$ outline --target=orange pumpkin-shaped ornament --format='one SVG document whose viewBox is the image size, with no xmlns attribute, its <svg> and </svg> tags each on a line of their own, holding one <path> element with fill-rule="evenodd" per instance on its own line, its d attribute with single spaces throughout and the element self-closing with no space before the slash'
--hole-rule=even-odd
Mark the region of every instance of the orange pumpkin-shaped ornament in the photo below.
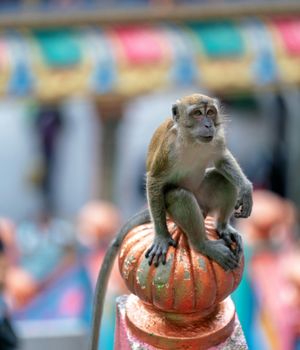
<svg viewBox="0 0 300 350">
<path fill-rule="evenodd" d="M 220 265 L 192 249 L 185 235 L 172 221 L 168 219 L 168 229 L 173 239 L 178 242 L 177 247 L 169 247 L 166 264 L 156 267 L 148 264 L 145 254 L 152 243 L 154 236 L 154 229 L 152 224 L 141 225 L 129 232 L 122 245 L 119 257 L 119 267 L 123 278 L 129 290 L 134 294 L 128 298 L 126 306 L 126 319 L 129 327 L 134 334 L 147 343 L 161 349 L 184 350 L 205 349 L 218 344 L 227 339 L 232 334 L 235 317 L 235 310 L 234 305 L 228 296 L 236 289 L 241 279 L 244 265 L 243 257 L 239 266 L 233 271 L 224 271 Z M 207 237 L 213 240 L 219 239 L 212 218 L 208 217 L 205 221 Z"/>
</svg>

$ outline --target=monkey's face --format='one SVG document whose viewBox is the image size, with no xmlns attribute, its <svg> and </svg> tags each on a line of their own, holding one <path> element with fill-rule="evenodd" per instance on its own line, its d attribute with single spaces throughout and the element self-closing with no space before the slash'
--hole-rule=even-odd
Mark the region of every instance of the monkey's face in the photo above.
<svg viewBox="0 0 300 350">
<path fill-rule="evenodd" d="M 173 106 L 173 117 L 176 122 L 183 132 L 194 140 L 198 142 L 204 143 L 208 143 L 212 141 L 215 137 L 218 125 L 219 114 L 217 105 L 215 100 L 205 96 L 201 95 L 196 95 L 199 98 L 195 98 L 195 95 L 191 95 L 189 103 L 184 103 L 181 99 L 177 104 Z"/>
</svg>

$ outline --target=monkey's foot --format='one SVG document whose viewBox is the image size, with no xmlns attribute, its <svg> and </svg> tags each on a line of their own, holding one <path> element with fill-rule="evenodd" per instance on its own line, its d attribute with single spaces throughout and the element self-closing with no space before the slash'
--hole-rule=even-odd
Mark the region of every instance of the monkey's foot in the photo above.
<svg viewBox="0 0 300 350">
<path fill-rule="evenodd" d="M 166 263 L 166 256 L 169 246 L 177 247 L 177 243 L 169 236 L 165 237 L 160 236 L 156 237 L 155 237 L 154 241 L 150 248 L 146 251 L 145 257 L 149 259 L 149 265 L 151 265 L 153 261 L 156 267 L 160 265 L 159 264 L 161 261 L 163 265 L 164 264 Z"/>
<path fill-rule="evenodd" d="M 242 238 L 240 234 L 230 225 L 223 226 L 223 228 L 220 224 L 217 228 L 218 233 L 221 239 L 223 239 L 228 247 L 233 251 L 238 258 L 240 258 L 243 252 L 243 247 Z"/>
<path fill-rule="evenodd" d="M 210 240 L 206 240 L 200 252 L 215 261 L 225 270 L 232 270 L 236 268 L 239 264 L 239 257 L 231 251 L 232 250 L 228 247 L 223 239 L 219 239 L 221 240 L 212 241 Z"/>
</svg>

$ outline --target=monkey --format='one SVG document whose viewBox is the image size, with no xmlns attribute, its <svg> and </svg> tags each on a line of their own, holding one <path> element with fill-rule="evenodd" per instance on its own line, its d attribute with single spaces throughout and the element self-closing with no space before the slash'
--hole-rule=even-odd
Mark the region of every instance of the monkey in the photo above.
<svg viewBox="0 0 300 350">
<path fill-rule="evenodd" d="M 252 184 L 244 174 L 231 153 L 226 146 L 223 124 L 224 120 L 217 100 L 204 95 L 194 94 L 177 101 L 172 107 L 172 118 L 168 119 L 156 130 L 150 144 L 147 162 L 147 193 L 148 203 L 155 230 L 155 238 L 153 244 L 146 253 L 146 257 L 157 266 L 161 262 L 165 263 L 169 245 L 176 246 L 168 231 L 166 223 L 166 211 L 187 236 L 193 248 L 217 262 L 226 270 L 236 268 L 242 248 L 241 235 L 228 223 L 233 211 L 236 208 L 235 217 L 249 217 L 252 207 Z M 216 225 L 220 240 L 215 241 L 207 240 L 205 235 L 204 220 L 209 212 L 217 212 Z M 236 255 L 229 248 L 236 244 Z"/>
<path fill-rule="evenodd" d="M 192 248 L 218 263 L 225 270 L 231 270 L 238 266 L 242 252 L 242 240 L 240 234 L 229 224 L 233 212 L 236 218 L 246 218 L 251 214 L 252 206 L 252 185 L 227 147 L 225 139 L 224 120 L 218 100 L 201 94 L 193 94 L 176 101 L 172 108 L 172 117 L 166 119 L 154 133 L 149 145 L 146 163 L 146 189 L 148 208 L 137 214 L 125 224 L 111 244 L 107 252 L 98 277 L 94 299 L 93 324 L 90 350 L 98 350 L 99 334 L 105 294 L 110 272 L 121 245 L 128 232 L 136 226 L 151 222 L 154 226 L 154 241 L 145 254 L 150 266 L 152 262 L 156 267 L 161 263 L 165 265 L 169 246 L 178 246 L 168 231 L 166 220 L 169 216 L 186 235 Z M 207 215 L 213 213 L 216 218 L 216 229 L 220 239 L 214 240 L 207 239 L 206 234 L 204 220 Z"/>
</svg>

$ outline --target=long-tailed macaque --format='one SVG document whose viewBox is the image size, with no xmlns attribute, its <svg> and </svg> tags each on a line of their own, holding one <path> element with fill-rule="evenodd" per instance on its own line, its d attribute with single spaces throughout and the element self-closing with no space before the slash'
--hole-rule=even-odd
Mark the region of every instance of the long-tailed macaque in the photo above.
<svg viewBox="0 0 300 350">
<path fill-rule="evenodd" d="M 155 237 L 152 245 L 148 250 L 145 257 L 149 259 L 149 264 L 154 263 L 156 267 L 161 263 L 166 263 L 167 252 L 170 245 L 176 247 L 176 243 L 169 234 L 166 223 L 166 215 L 172 218 L 187 236 L 193 249 L 214 260 L 226 270 L 233 269 L 238 266 L 242 248 L 242 242 L 239 233 L 228 223 L 233 211 L 236 218 L 249 217 L 252 207 L 252 185 L 243 173 L 238 164 L 226 146 L 224 134 L 224 120 L 217 100 L 201 94 L 193 94 L 176 101 L 172 108 L 172 118 L 167 119 L 155 132 L 150 144 L 147 159 L 147 196 L 149 208 L 134 216 L 121 230 L 107 251 L 98 279 L 94 301 L 93 326 L 90 350 L 97 350 L 100 326 L 104 300 L 109 275 L 120 246 L 127 233 L 135 226 L 152 221 L 155 229 Z M 216 217 L 216 228 L 221 239 L 213 241 L 206 239 L 204 220 L 208 213 L 213 213 Z"/>
</svg>

